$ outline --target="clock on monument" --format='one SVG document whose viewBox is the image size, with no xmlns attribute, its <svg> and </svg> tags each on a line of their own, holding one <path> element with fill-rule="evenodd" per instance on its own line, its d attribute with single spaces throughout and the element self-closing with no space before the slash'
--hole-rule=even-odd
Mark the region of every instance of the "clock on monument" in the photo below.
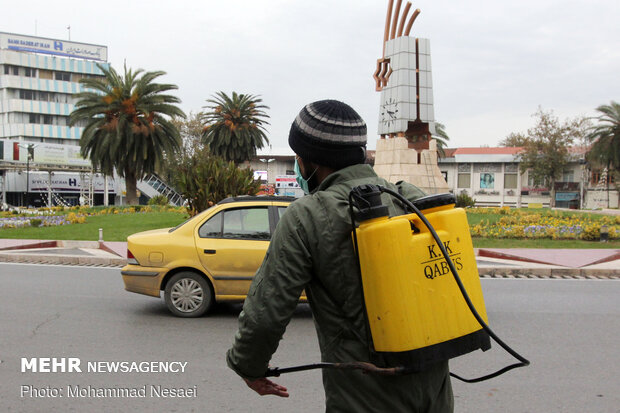
<svg viewBox="0 0 620 413">
<path fill-rule="evenodd" d="M 381 122 L 385 124 L 386 126 L 390 126 L 396 121 L 398 112 L 398 102 L 391 98 L 388 98 L 381 106 Z"/>
</svg>

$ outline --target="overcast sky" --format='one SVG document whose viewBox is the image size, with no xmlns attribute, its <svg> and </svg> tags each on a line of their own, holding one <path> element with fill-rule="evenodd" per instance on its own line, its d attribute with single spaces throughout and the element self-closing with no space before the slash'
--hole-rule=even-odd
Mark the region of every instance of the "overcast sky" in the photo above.
<svg viewBox="0 0 620 413">
<path fill-rule="evenodd" d="M 120 70 L 125 59 L 129 67 L 167 71 L 162 81 L 177 84 L 184 111 L 200 111 L 208 98 L 217 91 L 259 94 L 270 108 L 269 138 L 274 148 L 286 146 L 290 124 L 303 105 L 314 100 L 330 98 L 341 100 L 353 106 L 368 123 L 369 148 L 375 147 L 379 109 L 379 93 L 375 91 L 372 76 L 377 58 L 381 57 L 387 0 L 302 0 L 104 1 L 32 1 L 4 5 L 0 17 L 0 31 L 32 35 L 44 37 L 67 39 L 70 24 L 71 40 L 108 46 L 109 61 Z M 425 0 L 412 3 L 422 11 L 413 27 L 412 36 L 430 38 L 436 119 L 446 125 L 451 147 L 495 145 L 510 132 L 523 131 L 533 124 L 532 115 L 540 105 L 562 117 L 593 116 L 595 107 L 620 99 L 620 2 L 616 0 L 523 0 L 519 1 L 477 0 L 462 1 Z"/>
</svg>

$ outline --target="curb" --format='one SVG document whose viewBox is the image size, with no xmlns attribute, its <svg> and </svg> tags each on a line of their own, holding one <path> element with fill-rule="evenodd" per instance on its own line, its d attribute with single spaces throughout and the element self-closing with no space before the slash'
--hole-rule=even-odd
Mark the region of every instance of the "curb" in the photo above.
<svg viewBox="0 0 620 413">
<path fill-rule="evenodd" d="M 620 279 L 620 269 L 598 269 L 576 268 L 510 268 L 494 267 L 490 268 L 480 267 L 478 269 L 481 278 L 528 278 L 561 279 Z"/>
<path fill-rule="evenodd" d="M 620 279 L 620 269 L 598 269 L 576 268 L 525 268 L 503 267 L 494 266 L 492 267 L 484 267 L 480 266 L 478 269 L 481 278 L 504 278 L 535 279 Z M 70 255 L 40 255 L 26 254 L 13 251 L 9 252 L 4 251 L 0 251 L 0 262 L 63 265 L 109 267 L 121 268 L 127 264 L 127 259 L 119 257 L 72 256 Z"/>
<path fill-rule="evenodd" d="M 68 255 L 33 255 L 32 253 L 26 254 L 11 251 L 11 253 L 4 252 L 0 252 L 0 262 L 15 263 L 49 264 L 58 265 L 96 266 L 105 267 L 123 267 L 128 263 L 126 258 L 86 256 Z"/>
</svg>

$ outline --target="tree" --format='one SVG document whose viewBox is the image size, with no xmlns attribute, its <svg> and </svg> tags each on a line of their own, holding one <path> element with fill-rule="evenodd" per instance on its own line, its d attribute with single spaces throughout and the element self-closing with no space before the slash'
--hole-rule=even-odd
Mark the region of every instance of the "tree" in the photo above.
<svg viewBox="0 0 620 413">
<path fill-rule="evenodd" d="M 165 152 L 163 161 L 156 171 L 160 178 L 166 182 L 172 184 L 178 171 L 178 165 L 186 159 L 192 156 L 195 152 L 203 150 L 204 146 L 202 142 L 202 133 L 203 125 L 200 119 L 200 114 L 190 112 L 187 118 L 182 118 L 176 117 L 172 119 L 172 122 L 180 132 L 181 140 L 181 144 L 179 150 L 174 152 Z"/>
<path fill-rule="evenodd" d="M 201 114 L 199 113 L 190 112 L 189 116 L 186 118 L 173 118 L 172 121 L 179 131 L 182 139 L 182 150 L 191 154 L 196 150 L 203 148 L 202 137 L 203 125 L 201 119 Z"/>
<path fill-rule="evenodd" d="M 539 107 L 538 111 L 532 116 L 538 119 L 536 125 L 528 130 L 523 151 L 519 154 L 521 174 L 528 170 L 536 185 L 549 184 L 551 198 L 550 206 L 555 207 L 555 182 L 561 175 L 569 160 L 569 148 L 575 139 L 581 139 L 586 130 L 587 118 L 580 117 L 560 123 L 559 119 L 551 111 L 545 112 Z"/>
<path fill-rule="evenodd" d="M 445 157 L 445 151 L 444 151 L 447 146 L 447 141 L 450 139 L 445 130 L 445 126 L 441 123 L 437 122 L 435 124 L 435 133 L 431 136 L 436 140 L 439 156 L 440 157 Z"/>
<path fill-rule="evenodd" d="M 209 154 L 208 148 L 204 147 L 195 152 L 190 156 L 185 157 L 178 165 L 172 183 L 188 202 L 188 211 L 191 217 L 227 197 L 241 195 L 254 195 L 260 190 L 260 181 L 254 180 L 253 171 L 249 168 L 240 168 L 233 162 L 226 162 L 220 157 Z"/>
<path fill-rule="evenodd" d="M 265 126 L 269 123 L 265 120 L 269 118 L 264 109 L 270 109 L 261 103 L 263 100 L 254 95 L 233 93 L 231 98 L 223 92 L 218 92 L 213 98 L 207 100 L 208 105 L 204 107 L 207 111 L 201 115 L 201 119 L 205 125 L 203 131 L 203 141 L 209 147 L 211 154 L 223 157 L 226 161 L 232 161 L 238 164 L 250 159 L 256 155 L 256 150 L 264 147 L 268 142 Z"/>
<path fill-rule="evenodd" d="M 608 105 L 601 105 L 596 110 L 602 114 L 595 118 L 599 123 L 591 128 L 585 139 L 592 143 L 587 156 L 588 161 L 594 165 L 607 169 L 609 174 L 614 174 L 616 178 L 616 182 L 620 182 L 620 104 L 613 101 Z M 607 179 L 608 184 L 611 179 Z"/>
<path fill-rule="evenodd" d="M 105 78 L 87 78 L 79 80 L 86 90 L 77 95 L 78 100 L 70 117 L 70 124 L 74 126 L 77 122 L 85 121 L 86 125 L 80 138 L 81 152 L 82 156 L 90 159 L 93 167 L 111 175 L 114 169 L 126 181 L 127 204 L 137 204 L 136 188 L 138 180 L 153 172 L 163 161 L 164 153 L 176 152 L 180 145 L 179 131 L 169 118 L 173 116 L 185 117 L 183 111 L 174 104 L 181 102 L 177 97 L 163 93 L 177 88 L 177 85 L 154 83 L 155 79 L 166 73 L 162 71 L 145 72 L 141 69 L 134 71 L 125 67 L 122 76 L 114 68 L 98 65 Z"/>
<path fill-rule="evenodd" d="M 523 147 L 526 145 L 528 137 L 522 133 L 518 133 L 512 132 L 505 138 L 499 142 L 499 145 L 505 147 Z"/>
</svg>

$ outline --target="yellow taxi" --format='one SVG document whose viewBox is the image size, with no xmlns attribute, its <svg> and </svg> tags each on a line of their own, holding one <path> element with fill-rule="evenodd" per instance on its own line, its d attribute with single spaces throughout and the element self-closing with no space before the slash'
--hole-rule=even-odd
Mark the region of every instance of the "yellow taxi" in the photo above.
<svg viewBox="0 0 620 413">
<path fill-rule="evenodd" d="M 256 271 L 262 263 L 277 223 L 287 207 L 296 198 L 272 196 L 241 196 L 226 199 L 175 227 L 141 232 L 128 236 L 128 263 L 121 271 L 126 291 L 158 297 L 163 290 L 166 305 L 173 314 L 180 317 L 197 317 L 206 313 L 216 301 L 243 301 Z"/>
</svg>

